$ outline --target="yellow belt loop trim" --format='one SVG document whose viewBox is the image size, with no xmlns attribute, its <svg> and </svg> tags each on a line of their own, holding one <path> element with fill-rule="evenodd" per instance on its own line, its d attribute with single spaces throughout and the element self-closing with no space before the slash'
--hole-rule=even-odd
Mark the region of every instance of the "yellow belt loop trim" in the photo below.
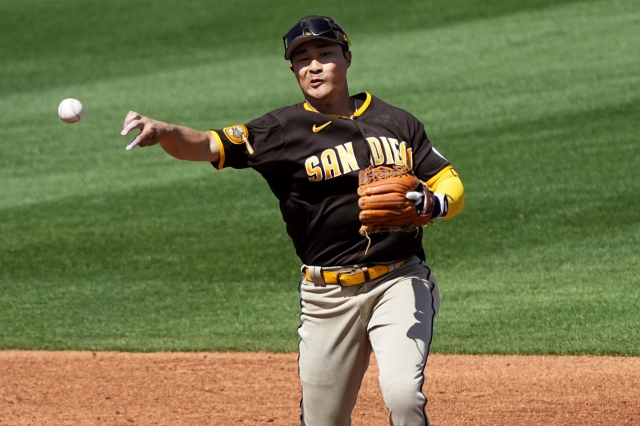
<svg viewBox="0 0 640 426">
<path fill-rule="evenodd" d="M 369 273 L 372 280 L 377 278 L 389 272 L 389 268 L 388 267 L 384 267 L 381 265 L 377 265 L 370 268 L 369 269 Z"/>
<path fill-rule="evenodd" d="M 341 284 L 345 286 L 350 286 L 362 284 L 369 281 L 374 280 L 396 269 L 405 263 L 407 261 L 402 261 L 393 265 L 392 269 L 389 265 L 376 265 L 366 268 L 362 268 L 363 270 L 355 273 L 349 274 L 342 271 L 324 271 L 322 272 L 325 283 L 330 284 Z M 304 274 L 307 281 L 313 282 L 308 268 L 305 268 Z"/>
</svg>

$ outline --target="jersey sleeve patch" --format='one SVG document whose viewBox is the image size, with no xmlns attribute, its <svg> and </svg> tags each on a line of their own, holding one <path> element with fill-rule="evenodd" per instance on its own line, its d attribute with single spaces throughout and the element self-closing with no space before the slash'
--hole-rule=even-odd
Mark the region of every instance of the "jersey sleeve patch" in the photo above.
<svg viewBox="0 0 640 426">
<path fill-rule="evenodd" d="M 223 132 L 228 139 L 232 142 L 236 144 L 244 144 L 245 139 L 248 139 L 249 133 L 247 128 L 242 124 L 238 124 L 230 126 L 224 128 Z"/>
<path fill-rule="evenodd" d="M 228 139 L 233 143 L 238 145 L 245 144 L 248 152 L 250 155 L 254 154 L 254 150 L 252 146 L 249 141 L 249 134 L 248 130 L 246 126 L 242 124 L 238 124 L 230 126 L 224 128 L 223 132 Z"/>
</svg>

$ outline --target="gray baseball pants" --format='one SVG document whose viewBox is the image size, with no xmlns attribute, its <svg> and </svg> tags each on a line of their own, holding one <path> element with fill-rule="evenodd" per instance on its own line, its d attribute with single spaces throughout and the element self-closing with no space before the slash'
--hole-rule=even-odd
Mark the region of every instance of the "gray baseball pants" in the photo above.
<svg viewBox="0 0 640 426">
<path fill-rule="evenodd" d="M 380 374 L 379 379 L 390 422 L 394 426 L 428 426 L 429 422 L 425 408 L 426 398 L 422 391 L 425 367 L 432 337 L 434 320 L 439 308 L 439 294 L 435 279 L 426 265 L 415 256 L 396 270 L 370 282 L 355 286 L 343 286 L 336 284 L 314 284 L 303 278 L 300 284 L 302 313 L 301 317 L 299 355 L 299 374 L 302 386 L 301 414 L 302 426 L 346 426 L 351 424 L 350 417 L 373 349 L 379 366 Z"/>
</svg>

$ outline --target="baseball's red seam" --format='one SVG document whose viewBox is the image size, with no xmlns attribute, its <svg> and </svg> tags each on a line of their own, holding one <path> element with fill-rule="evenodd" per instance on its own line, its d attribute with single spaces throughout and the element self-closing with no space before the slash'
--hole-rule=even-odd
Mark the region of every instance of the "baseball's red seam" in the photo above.
<svg viewBox="0 0 640 426">
<path fill-rule="evenodd" d="M 69 102 L 71 103 L 71 108 L 73 112 L 73 113 L 77 120 L 76 121 L 80 120 L 79 119 L 79 116 L 74 107 L 73 101 Z"/>
</svg>

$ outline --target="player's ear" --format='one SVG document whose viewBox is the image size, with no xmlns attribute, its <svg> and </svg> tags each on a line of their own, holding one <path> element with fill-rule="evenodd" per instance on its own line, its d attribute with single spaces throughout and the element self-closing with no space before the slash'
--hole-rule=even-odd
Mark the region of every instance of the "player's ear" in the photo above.
<svg viewBox="0 0 640 426">
<path fill-rule="evenodd" d="M 292 62 L 290 64 L 290 70 L 294 73 L 295 73 L 294 68 Z"/>
<path fill-rule="evenodd" d="M 349 67 L 351 65 L 352 59 L 352 52 L 350 51 L 344 51 L 344 55 L 347 61 L 347 66 Z"/>
</svg>

